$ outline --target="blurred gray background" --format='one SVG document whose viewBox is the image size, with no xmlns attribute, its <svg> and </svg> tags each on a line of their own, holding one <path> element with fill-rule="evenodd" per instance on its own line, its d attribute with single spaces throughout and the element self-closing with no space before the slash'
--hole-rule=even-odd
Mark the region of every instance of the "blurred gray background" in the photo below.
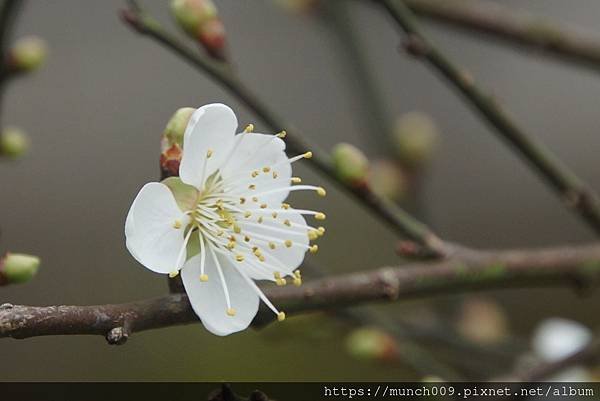
<svg viewBox="0 0 600 401">
<path fill-rule="evenodd" d="M 130 31 L 116 17 L 123 1 L 64 0 L 51 2 L 29 0 L 16 28 L 16 35 L 37 34 L 49 41 L 50 59 L 40 71 L 8 86 L 2 121 L 25 128 L 34 143 L 30 155 L 15 163 L 0 163 L 0 249 L 39 254 L 44 261 L 38 276 L 26 285 L 0 288 L 0 301 L 35 305 L 114 303 L 161 295 L 166 291 L 165 279 L 138 266 L 125 248 L 123 230 L 125 215 L 137 191 L 145 182 L 157 180 L 158 138 L 174 109 L 222 101 L 236 109 L 241 124 L 257 121 L 241 104 L 204 76 L 155 43 Z M 431 114 L 442 132 L 441 145 L 428 171 L 422 190 L 424 217 L 443 237 L 472 246 L 498 248 L 588 242 L 594 238 L 518 158 L 426 67 L 396 51 L 400 38 L 388 17 L 372 7 L 353 3 L 351 13 L 368 54 L 372 71 L 392 116 L 416 109 Z M 74 336 L 0 341 L 0 380 L 374 380 L 413 378 L 414 374 L 409 368 L 356 361 L 346 354 L 337 328 L 304 331 L 302 318 L 267 328 L 222 338 L 207 334 L 200 324 L 135 334 L 124 347 L 109 347 L 101 337 Z M 362 105 L 349 84 L 345 62 L 330 31 L 318 19 L 286 12 L 269 1 L 216 0 L 227 31 L 232 57 L 245 81 L 274 108 L 327 150 L 341 140 L 360 146 L 372 157 L 377 156 L 372 138 L 362 130 Z M 543 141 L 596 190 L 600 190 L 600 170 L 598 166 L 600 76 L 592 72 L 517 51 L 470 35 L 426 24 L 437 43 L 505 103 L 518 121 Z M 314 196 L 294 197 L 305 206 L 324 210 L 328 214 L 327 232 L 318 255 L 310 257 L 334 271 L 352 271 L 399 263 L 393 251 L 395 237 L 382 223 L 342 195 L 305 164 L 297 168 L 306 181 L 318 182 L 332 189 L 326 201 Z M 594 325 L 600 296 L 579 298 L 566 289 L 496 292 L 516 332 L 526 335 L 540 318 L 553 315 L 567 316 Z M 579 27 L 599 31 L 600 3 L 595 0 L 497 1 L 558 19 Z M 142 3 L 169 28 L 176 30 L 165 1 L 147 0 Z M 421 300 L 404 304 L 395 314 L 421 306 Z"/>
</svg>

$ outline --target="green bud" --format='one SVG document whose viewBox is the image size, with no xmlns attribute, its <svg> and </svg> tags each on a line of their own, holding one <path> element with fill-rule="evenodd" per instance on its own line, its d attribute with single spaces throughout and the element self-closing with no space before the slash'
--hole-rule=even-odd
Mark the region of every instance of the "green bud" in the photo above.
<svg viewBox="0 0 600 401">
<path fill-rule="evenodd" d="M 396 342 L 390 335 L 376 328 L 368 328 L 366 327 L 357 329 L 351 332 L 346 341 L 346 347 L 350 354 L 358 359 L 369 360 L 391 360 L 398 356 L 398 350 Z"/>
<path fill-rule="evenodd" d="M 0 135 L 0 155 L 4 155 L 13 158 L 18 158 L 27 152 L 30 146 L 30 141 L 26 134 L 21 129 L 14 127 L 6 127 Z"/>
<path fill-rule="evenodd" d="M 24 254 L 7 253 L 4 257 L 0 259 L 0 285 L 15 284 L 27 282 L 33 278 L 37 272 L 40 264 L 40 260 L 38 257 Z"/>
<path fill-rule="evenodd" d="M 372 163 L 369 173 L 368 180 L 369 186 L 373 192 L 383 197 L 396 201 L 400 201 L 405 195 L 409 186 L 409 180 L 399 165 L 393 162 L 385 160 L 379 160 Z"/>
<path fill-rule="evenodd" d="M 173 115 L 167 124 L 163 133 L 163 135 L 168 142 L 168 146 L 176 144 L 183 147 L 183 139 L 186 128 L 191 116 L 195 110 L 195 109 L 189 107 L 185 107 L 177 110 Z"/>
<path fill-rule="evenodd" d="M 398 118 L 393 134 L 393 141 L 395 145 L 397 154 L 402 163 L 410 167 L 418 167 L 429 161 L 434 151 L 439 135 L 437 128 L 431 118 L 426 114 L 417 111 L 404 114 Z"/>
<path fill-rule="evenodd" d="M 17 40 L 10 52 L 10 57 L 11 67 L 17 71 L 30 72 L 39 68 L 44 62 L 47 56 L 47 46 L 44 40 L 36 36 L 27 36 Z"/>
<path fill-rule="evenodd" d="M 369 161 L 361 151 L 352 145 L 345 143 L 339 143 L 332 149 L 332 156 L 335 170 L 338 176 L 342 181 L 352 183 L 358 183 L 364 181 L 367 177 L 369 166 Z"/>
<path fill-rule="evenodd" d="M 218 17 L 217 10 L 212 0 L 171 0 L 171 10 L 177 22 L 184 30 L 188 34 L 196 40 L 204 24 Z"/>
</svg>

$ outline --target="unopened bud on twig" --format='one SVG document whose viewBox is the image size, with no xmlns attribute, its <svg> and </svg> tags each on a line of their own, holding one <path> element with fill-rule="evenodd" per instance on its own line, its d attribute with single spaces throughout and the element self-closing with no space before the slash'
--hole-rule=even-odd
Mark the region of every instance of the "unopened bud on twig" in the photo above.
<svg viewBox="0 0 600 401">
<path fill-rule="evenodd" d="M 365 181 L 367 177 L 369 166 L 369 162 L 361 150 L 347 143 L 339 143 L 332 149 L 332 157 L 336 173 L 341 180 L 347 183 L 354 184 L 359 184 Z"/>
<path fill-rule="evenodd" d="M 376 328 L 363 327 L 355 330 L 351 332 L 346 341 L 346 346 L 351 355 L 359 359 L 374 360 L 380 360 L 387 361 L 396 359 L 398 356 L 398 347 L 396 341 L 387 333 Z"/>
<path fill-rule="evenodd" d="M 177 22 L 187 34 L 202 45 L 206 50 L 212 56 L 221 60 L 225 60 L 225 53 L 226 37 L 224 27 L 218 15 L 218 12 L 212 0 L 171 0 L 171 10 Z"/>
<path fill-rule="evenodd" d="M 9 69 L 16 72 L 30 72 L 36 70 L 43 64 L 47 56 L 47 46 L 44 40 L 36 36 L 29 36 L 18 39 L 10 51 L 8 59 Z"/>
<path fill-rule="evenodd" d="M 183 139 L 185 131 L 191 116 L 194 113 L 195 109 L 189 107 L 185 107 L 177 110 L 170 119 L 165 128 L 163 134 L 164 138 L 168 141 L 168 145 L 179 144 L 177 145 L 183 146 Z"/>
<path fill-rule="evenodd" d="M 23 283 L 31 280 L 38 270 L 40 263 L 40 259 L 35 256 L 23 254 L 9 253 L 0 258 L 0 286 L 3 285 Z"/>
<path fill-rule="evenodd" d="M 433 154 L 438 138 L 438 131 L 432 119 L 426 114 L 419 112 L 409 112 L 399 117 L 397 121 L 393 134 L 393 141 L 396 147 L 397 154 L 401 162 L 407 166 L 413 168 L 419 167 L 428 162 Z"/>
<path fill-rule="evenodd" d="M 185 107 L 177 110 L 170 119 L 166 126 L 161 138 L 161 151 L 160 164 L 162 172 L 164 178 L 171 176 L 178 175 L 179 166 L 182 156 L 183 140 L 185 131 L 191 117 L 195 109 L 189 107 Z"/>
<path fill-rule="evenodd" d="M 368 182 L 372 191 L 378 195 L 396 201 L 400 201 L 405 196 L 409 186 L 408 178 L 399 165 L 393 162 L 385 160 L 379 160 L 372 163 L 369 173 Z"/>
<path fill-rule="evenodd" d="M 496 344 L 501 342 L 507 338 L 509 331 L 507 318 L 504 312 L 497 303 L 489 299 L 478 297 L 466 300 L 463 304 L 462 309 L 457 324 L 457 328 L 460 333 L 469 340 L 479 344 L 485 345 Z"/>
<path fill-rule="evenodd" d="M 18 158 L 27 152 L 30 146 L 30 141 L 26 134 L 21 129 L 14 127 L 6 127 L 0 134 L 0 156 L 6 156 L 12 158 Z"/>
</svg>

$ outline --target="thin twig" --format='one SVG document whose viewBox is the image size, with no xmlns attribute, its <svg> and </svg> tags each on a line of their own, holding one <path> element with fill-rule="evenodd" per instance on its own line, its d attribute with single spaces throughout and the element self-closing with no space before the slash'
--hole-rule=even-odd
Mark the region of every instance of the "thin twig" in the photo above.
<svg viewBox="0 0 600 401">
<path fill-rule="evenodd" d="M 399 233 L 406 236 L 425 247 L 434 255 L 447 255 L 450 251 L 450 247 L 445 243 L 425 225 L 417 220 L 398 206 L 376 195 L 367 187 L 354 187 L 346 185 L 339 181 L 328 157 L 325 152 L 319 150 L 313 145 L 309 144 L 299 130 L 293 128 L 277 115 L 248 88 L 237 77 L 230 66 L 197 53 L 185 45 L 177 38 L 165 31 L 158 22 L 138 7 L 123 10 L 121 15 L 124 22 L 141 34 L 145 35 L 155 40 L 200 71 L 205 73 L 223 86 L 233 94 L 251 110 L 272 130 L 276 132 L 285 129 L 288 133 L 286 142 L 290 151 L 298 153 L 302 153 L 309 149 L 313 149 L 312 165 L 321 172 L 352 194 L 355 198 Z"/>
<path fill-rule="evenodd" d="M 415 263 L 401 267 L 354 273 L 309 282 L 300 287 L 265 287 L 266 295 L 289 314 L 351 306 L 373 301 L 396 301 L 434 295 L 487 289 L 536 287 L 573 285 L 580 289 L 590 288 L 600 283 L 600 244 L 536 250 L 487 251 L 473 252 L 466 257 L 448 259 L 426 263 Z M 58 306 L 40 307 L 3 304 L 0 308 L 0 337 L 26 338 L 36 336 L 67 334 L 93 334 L 106 336 L 118 327 L 124 327 L 127 334 L 151 329 L 198 322 L 185 294 L 172 294 L 164 297 L 124 304 L 89 306 Z M 253 323 L 257 327 L 273 322 L 273 314 L 265 308 L 261 308 Z M 114 343 L 116 338 L 108 337 Z"/>
<path fill-rule="evenodd" d="M 589 68 L 600 73 L 600 37 L 585 34 L 565 25 L 547 18 L 529 14 L 523 11 L 510 9 L 496 2 L 481 0 L 404 0 L 408 7 L 417 14 L 435 21 L 464 30 L 484 34 L 509 44 L 516 44 L 527 50 L 534 50 L 535 54 L 548 55 Z M 476 35 L 478 39 L 482 35 Z"/>
<path fill-rule="evenodd" d="M 407 35 L 406 48 L 413 54 L 424 59 L 438 72 L 447 79 L 449 83 L 463 95 L 465 100 L 495 129 L 497 133 L 520 153 L 561 197 L 566 206 L 576 211 L 581 217 L 596 233 L 600 235 L 600 202 L 596 194 L 573 173 L 557 159 L 555 155 L 542 144 L 521 129 L 493 98 L 483 92 L 475 83 L 471 76 L 452 62 L 434 46 L 432 42 L 424 36 L 419 27 L 416 18 L 403 1 L 393 0 L 378 0 Z"/>
</svg>

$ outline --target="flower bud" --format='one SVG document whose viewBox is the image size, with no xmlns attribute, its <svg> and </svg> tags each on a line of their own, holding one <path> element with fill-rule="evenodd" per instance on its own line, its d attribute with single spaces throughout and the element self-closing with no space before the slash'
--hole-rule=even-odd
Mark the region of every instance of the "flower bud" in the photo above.
<svg viewBox="0 0 600 401">
<path fill-rule="evenodd" d="M 8 253 L 0 259 L 0 285 L 17 284 L 26 282 L 32 279 L 37 272 L 40 264 L 40 260 L 38 257 L 24 254 Z"/>
<path fill-rule="evenodd" d="M 185 107 L 177 110 L 170 119 L 165 128 L 163 135 L 167 142 L 166 144 L 168 148 L 174 144 L 178 144 L 179 146 L 183 146 L 183 139 L 186 128 L 191 117 L 195 110 L 195 109 L 189 107 Z"/>
<path fill-rule="evenodd" d="M 208 53 L 217 58 L 223 60 L 225 48 L 225 30 L 223 24 L 219 18 L 217 9 L 212 0 L 171 0 L 171 10 L 177 22 L 188 35 L 199 42 L 204 46 Z"/>
<path fill-rule="evenodd" d="M 462 305 L 461 312 L 457 324 L 458 331 L 466 338 L 473 342 L 483 345 L 498 344 L 507 338 L 509 332 L 508 323 L 505 313 L 496 302 L 483 298 L 473 298 L 465 301 Z"/>
<path fill-rule="evenodd" d="M 351 332 L 346 341 L 346 347 L 350 354 L 358 359 L 369 360 L 395 360 L 398 356 L 398 347 L 396 342 L 390 335 L 383 331 L 376 328 L 363 327 L 355 330 Z"/>
<path fill-rule="evenodd" d="M 335 170 L 340 179 L 345 182 L 355 184 L 362 182 L 366 179 L 368 172 L 369 164 L 368 160 L 360 150 L 352 145 L 345 143 L 339 143 L 332 149 L 332 157 Z"/>
<path fill-rule="evenodd" d="M 400 201 L 405 195 L 409 186 L 409 181 L 407 176 L 397 164 L 386 160 L 379 160 L 372 163 L 369 173 L 368 180 L 369 186 L 373 192 L 380 196 L 385 197 L 394 201 Z"/>
<path fill-rule="evenodd" d="M 15 71 L 20 72 L 30 72 L 39 68 L 45 61 L 47 54 L 47 46 L 44 40 L 36 36 L 29 36 L 18 39 L 10 51 L 9 58 L 10 68 Z"/>
<path fill-rule="evenodd" d="M 410 112 L 403 115 L 397 120 L 393 135 L 393 139 L 396 149 L 397 155 L 402 163 L 409 167 L 414 168 L 420 167 L 429 160 L 433 154 L 439 134 L 437 129 L 432 119 L 426 114 L 419 112 Z"/>
<path fill-rule="evenodd" d="M 18 158 L 27 152 L 30 146 L 30 141 L 26 134 L 21 129 L 14 127 L 6 127 L 0 134 L 0 156 L 3 155 L 13 158 Z"/>
</svg>

